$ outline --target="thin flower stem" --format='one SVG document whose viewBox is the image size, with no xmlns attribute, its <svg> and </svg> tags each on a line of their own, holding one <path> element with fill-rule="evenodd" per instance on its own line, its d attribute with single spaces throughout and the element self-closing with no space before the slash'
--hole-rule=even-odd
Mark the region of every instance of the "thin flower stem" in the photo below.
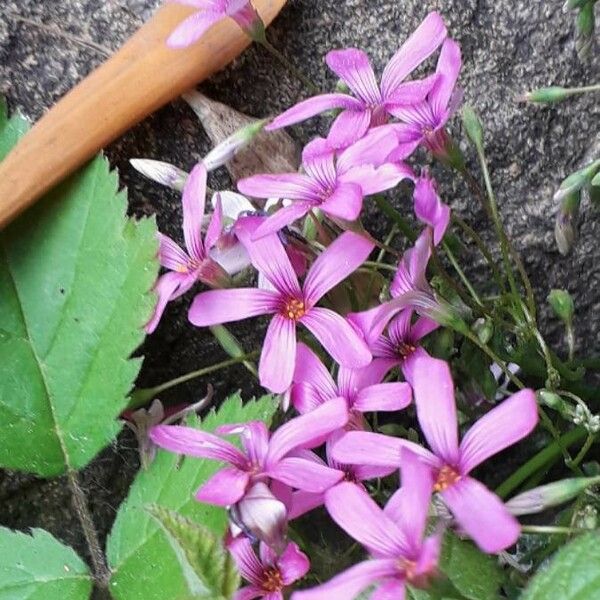
<svg viewBox="0 0 600 600">
<path fill-rule="evenodd" d="M 394 273 L 398 270 L 396 266 L 378 262 L 374 261 L 366 261 L 362 264 L 369 267 L 370 267 L 374 269 L 380 269 L 389 271 Z"/>
<path fill-rule="evenodd" d="M 209 328 L 215 338 L 228 355 L 234 358 L 238 358 L 243 357 L 246 353 L 235 336 L 223 325 L 216 325 Z M 258 373 L 256 367 L 253 362 L 246 360 L 242 360 L 245 367 L 253 376 L 257 377 Z"/>
<path fill-rule="evenodd" d="M 286 68 L 293 75 L 307 87 L 312 94 L 319 94 L 320 90 L 305 74 L 300 71 L 276 48 L 264 37 L 256 41 L 264 48 Z"/>
<path fill-rule="evenodd" d="M 235 357 L 230 359 L 186 374 L 178 377 L 152 388 L 135 389 L 127 409 L 136 409 L 146 405 L 151 400 L 159 394 L 176 386 L 194 379 L 205 376 L 230 366 L 248 361 L 258 356 L 260 352 L 257 350 L 250 353 Z"/>
<path fill-rule="evenodd" d="M 584 444 L 577 455 L 571 462 L 568 466 L 571 468 L 576 468 L 580 464 L 595 441 L 596 437 L 593 433 L 589 433 Z"/>
<path fill-rule="evenodd" d="M 567 448 L 584 439 L 587 433 L 583 427 L 577 427 L 564 434 L 560 438 L 560 444 L 556 440 L 544 448 L 518 469 L 499 486 L 496 488 L 495 493 L 503 499 L 507 497 L 532 475 L 540 469 L 544 467 L 559 457 L 562 452 L 562 448 Z"/>
<path fill-rule="evenodd" d="M 588 532 L 591 530 L 584 528 L 576 528 L 557 526 L 544 526 L 522 525 L 521 528 L 522 532 L 527 533 L 533 533 L 549 535 L 572 535 L 578 533 Z"/>
<path fill-rule="evenodd" d="M 450 262 L 457 273 L 463 282 L 465 286 L 477 304 L 483 307 L 483 303 L 463 271 L 457 261 L 454 255 L 449 246 L 446 242 L 443 242 L 442 246 Z"/>
</svg>

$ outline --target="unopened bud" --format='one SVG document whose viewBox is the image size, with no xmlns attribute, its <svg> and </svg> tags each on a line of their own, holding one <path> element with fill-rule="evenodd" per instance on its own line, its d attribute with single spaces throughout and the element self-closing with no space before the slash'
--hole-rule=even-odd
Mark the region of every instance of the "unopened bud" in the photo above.
<svg viewBox="0 0 600 600">
<path fill-rule="evenodd" d="M 184 189 L 185 183 L 188 177 L 188 173 L 171 164 L 157 160 L 147 159 L 130 159 L 131 166 L 146 177 L 160 184 L 181 192 Z"/>
<path fill-rule="evenodd" d="M 568 89 L 557 86 L 549 86 L 551 87 L 546 87 L 527 92 L 517 99 L 526 102 L 545 104 L 551 104 L 562 101 L 571 95 Z"/>
<path fill-rule="evenodd" d="M 286 544 L 287 520 L 287 509 L 283 502 L 277 499 L 265 483 L 260 482 L 253 485 L 240 501 L 230 509 L 230 516 L 234 524 L 247 534 L 264 542 L 277 553 L 282 552 Z"/>
<path fill-rule="evenodd" d="M 567 290 L 553 289 L 547 297 L 548 301 L 557 317 L 559 317 L 564 323 L 568 324 L 572 322 L 575 309 L 573 299 Z"/>
<path fill-rule="evenodd" d="M 493 333 L 493 325 L 490 319 L 484 318 L 479 318 L 473 323 L 472 328 L 478 337 L 480 341 L 484 344 L 488 343 L 492 337 Z"/>
<path fill-rule="evenodd" d="M 569 408 L 563 399 L 557 394 L 546 389 L 542 389 L 537 392 L 537 396 L 539 401 L 549 407 L 562 413 L 568 412 Z"/>
<path fill-rule="evenodd" d="M 234 158 L 238 152 L 250 144 L 253 139 L 261 132 L 268 121 L 267 119 L 262 119 L 243 127 L 220 143 L 207 154 L 202 160 L 208 172 L 216 169 L 224 165 Z"/>
<path fill-rule="evenodd" d="M 554 201 L 563 201 L 569 196 L 591 184 L 597 174 L 600 170 L 600 160 L 596 160 L 585 167 L 571 174 L 563 180 L 554 196 Z"/>
<path fill-rule="evenodd" d="M 453 139 L 448 133 L 445 128 L 442 128 L 425 136 L 425 145 L 435 158 L 443 164 L 460 172 L 465 169 L 465 159 L 460 149 Z"/>
<path fill-rule="evenodd" d="M 576 19 L 576 36 L 575 45 L 578 57 L 581 61 L 585 61 L 589 56 L 593 42 L 595 25 L 594 6 L 595 2 L 589 1 L 581 7 Z"/>
<path fill-rule="evenodd" d="M 569 501 L 575 498 L 590 486 L 600 483 L 600 477 L 593 477 L 589 478 L 574 478 L 566 479 L 535 488 L 518 495 L 507 502 L 506 506 L 511 513 L 516 516 L 530 514 L 535 514 Z"/>
<path fill-rule="evenodd" d="M 556 217 L 555 228 L 555 238 L 559 251 L 563 255 L 567 255 L 570 251 L 575 241 L 577 230 L 577 221 L 579 213 L 579 208 L 581 200 L 581 193 L 579 190 L 567 196 L 562 200 L 561 205 Z"/>
<path fill-rule="evenodd" d="M 462 111 L 462 118 L 466 133 L 471 141 L 478 149 L 483 147 L 483 142 L 484 130 L 480 118 L 471 106 L 465 105 Z"/>
</svg>

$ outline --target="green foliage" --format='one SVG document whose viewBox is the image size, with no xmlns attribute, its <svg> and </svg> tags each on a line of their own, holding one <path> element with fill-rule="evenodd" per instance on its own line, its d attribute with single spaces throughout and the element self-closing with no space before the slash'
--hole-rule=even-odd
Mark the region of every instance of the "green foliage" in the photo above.
<svg viewBox="0 0 600 600">
<path fill-rule="evenodd" d="M 178 513 L 157 506 L 151 507 L 150 512 L 163 528 L 178 558 L 190 590 L 199 597 L 208 600 L 228 600 L 239 587 L 240 579 L 234 562 L 230 555 L 223 546 L 222 538 L 217 536 L 207 528 L 182 517 Z"/>
<path fill-rule="evenodd" d="M 421 590 L 410 589 L 409 597 L 415 600 L 438 600 L 442 598 L 465 598 L 471 600 L 496 600 L 502 579 L 502 574 L 497 565 L 496 558 L 482 553 L 470 542 L 461 540 L 453 534 L 447 533 L 444 538 L 440 563 L 440 570 L 448 579 L 450 585 L 438 586 L 445 593 L 431 593 Z M 452 594 L 452 588 L 456 590 L 457 594 Z"/>
<path fill-rule="evenodd" d="M 39 529 L 32 530 L 31 535 L 0 528 L 0 600 L 85 600 L 89 598 L 92 588 L 92 582 L 86 566 L 73 550 L 59 542 L 46 531 Z"/>
<path fill-rule="evenodd" d="M 97 157 L 75 175 L 55 189 L 0 234 L 0 362 L 2 369 L 0 380 L 0 466 L 32 472 L 47 477 L 85 466 L 121 430 L 116 418 L 126 405 L 126 399 L 140 367 L 141 359 L 127 359 L 144 339 L 143 326 L 151 314 L 155 298 L 150 291 L 158 271 L 155 223 L 151 220 L 135 221 L 126 218 L 126 194 L 118 191 L 117 174 L 111 171 L 105 158 Z M 25 120 L 16 115 L 9 120 L 3 103 L 0 107 L 0 159 L 5 155 L 27 128 Z"/>
<path fill-rule="evenodd" d="M 201 524 L 216 535 L 222 535 L 226 527 L 227 517 L 224 509 L 199 503 L 193 497 L 197 488 L 219 469 L 219 464 L 213 461 L 187 457 L 183 458 L 165 451 L 159 451 L 156 459 L 148 470 L 139 473 L 131 489 L 127 499 L 121 507 L 107 544 L 108 561 L 113 573 L 111 584 L 111 593 L 116 600 L 187 600 L 194 597 L 188 586 L 182 566 L 169 538 L 146 508 L 152 505 L 175 511 L 192 522 Z M 211 432 L 221 424 L 261 420 L 269 422 L 276 410 L 276 402 L 270 395 L 243 405 L 239 395 L 234 395 L 226 400 L 217 412 L 211 411 L 201 424 L 196 418 L 190 421 L 191 425 Z"/>
<path fill-rule="evenodd" d="M 523 594 L 520 600 L 547 600 L 551 598 L 560 598 L 560 600 L 600 600 L 600 538 L 597 532 L 591 532 L 576 539 L 558 551 L 548 568 L 540 571 L 536 574 Z"/>
</svg>

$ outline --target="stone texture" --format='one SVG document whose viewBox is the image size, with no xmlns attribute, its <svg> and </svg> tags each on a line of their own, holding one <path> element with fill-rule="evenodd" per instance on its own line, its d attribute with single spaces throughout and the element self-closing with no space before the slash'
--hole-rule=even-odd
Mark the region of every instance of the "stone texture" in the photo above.
<svg viewBox="0 0 600 600">
<path fill-rule="evenodd" d="M 575 56 L 571 14 L 562 13 L 560 1 L 494 0 L 430 0 L 321 2 L 317 0 L 291 0 L 269 31 L 270 40 L 325 89 L 334 86 L 334 76 L 324 67 L 323 56 L 331 47 L 358 46 L 369 52 L 378 73 L 399 44 L 431 9 L 442 12 L 453 35 L 462 43 L 465 64 L 461 79 L 467 101 L 477 108 L 485 122 L 487 152 L 502 214 L 530 273 L 541 303 L 552 287 L 567 287 L 574 295 L 578 309 L 576 328 L 584 349 L 599 352 L 600 268 L 600 218 L 588 207 L 584 207 L 579 242 L 571 257 L 560 257 L 553 241 L 554 205 L 551 194 L 563 177 L 598 152 L 599 110 L 596 96 L 583 97 L 552 108 L 517 105 L 513 97 L 524 90 L 550 84 L 580 85 L 600 79 L 598 59 L 582 66 Z M 35 119 L 103 59 L 102 51 L 72 37 L 115 50 L 160 3 L 156 0 L 54 0 L 41 3 L 35 0 L 0 0 L 0 91 L 8 96 L 10 105 Z M 210 146 L 190 108 L 177 101 L 146 120 L 106 150 L 111 162 L 120 169 L 123 184 L 129 187 L 131 211 L 137 215 L 156 213 L 160 229 L 180 238 L 180 203 L 176 195 L 146 182 L 129 167 L 127 159 L 139 156 L 164 159 L 188 169 Z M 206 94 L 256 117 L 275 114 L 304 96 L 301 86 L 261 48 L 251 48 L 231 66 L 201 87 Z M 170 307 L 162 324 L 142 350 L 147 358 L 139 381 L 148 386 L 214 361 L 223 354 L 209 336 L 185 323 L 188 296 Z M 27 485 L 47 492 L 57 485 L 5 476 L 0 489 L 0 504 L 4 495 L 27 501 L 27 510 L 13 506 L 0 517 L 2 523 L 19 527 L 44 524 L 80 548 L 76 525 L 63 513 L 55 524 L 45 522 L 49 501 L 31 500 Z M 464 186 L 435 165 L 444 198 L 488 238 L 489 229 L 480 210 Z M 106 533 L 119 495 L 106 473 L 122 471 L 122 464 L 114 457 L 97 461 L 88 480 L 94 494 L 107 484 L 112 493 L 105 495 L 112 508 L 97 513 L 102 533 Z M 214 381 L 217 394 L 240 386 L 249 394 L 256 388 L 241 366 Z M 326 120 L 316 119 L 291 131 L 301 143 L 325 128 Z M 242 324 L 234 330 L 249 348 L 258 334 L 255 322 Z M 175 398 L 193 399 L 205 388 L 205 380 L 178 389 Z M 367 209 L 367 225 L 375 232 L 386 227 L 375 208 Z M 228 186 L 227 176 L 220 173 L 211 180 L 212 187 Z M 469 258 L 476 277 L 485 277 L 475 256 Z M 393 201 L 408 207 L 408 199 L 397 193 Z M 43 28 L 18 20 L 17 16 L 44 24 Z M 125 435 L 120 445 L 130 446 L 133 440 Z"/>
</svg>

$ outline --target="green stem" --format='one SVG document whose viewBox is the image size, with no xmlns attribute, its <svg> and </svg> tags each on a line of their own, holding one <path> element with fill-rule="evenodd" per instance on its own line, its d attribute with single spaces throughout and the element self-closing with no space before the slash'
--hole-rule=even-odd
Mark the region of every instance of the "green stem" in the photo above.
<svg viewBox="0 0 600 600">
<path fill-rule="evenodd" d="M 244 357 L 246 353 L 237 339 L 225 326 L 221 325 L 210 326 L 209 328 L 216 340 L 230 357 L 235 358 Z M 245 367 L 253 376 L 257 377 L 258 373 L 256 367 L 253 362 L 246 360 L 242 360 Z"/>
<path fill-rule="evenodd" d="M 584 444 L 575 458 L 567 466 L 571 468 L 576 468 L 582 461 L 593 444 L 595 440 L 595 435 L 589 433 Z"/>
<path fill-rule="evenodd" d="M 404 218 L 391 204 L 387 199 L 380 195 L 377 195 L 373 197 L 379 209 L 390 219 L 396 224 L 398 228 L 410 242 L 415 242 L 417 238 L 417 235 L 413 228 L 407 219 Z"/>
<path fill-rule="evenodd" d="M 496 494 L 504 499 L 515 490 L 532 475 L 540 469 L 561 455 L 563 448 L 568 448 L 574 444 L 582 440 L 587 434 L 586 430 L 582 427 L 578 427 L 573 429 L 561 436 L 559 441 L 554 441 L 534 456 L 518 469 L 499 486 L 495 490 Z"/>
<path fill-rule="evenodd" d="M 524 533 L 533 533 L 549 535 L 572 535 L 576 533 L 589 532 L 589 529 L 576 528 L 557 526 L 544 526 L 522 525 L 520 530 Z"/>
<path fill-rule="evenodd" d="M 128 409 L 136 409 L 146 405 L 151 400 L 161 393 L 176 386 L 191 380 L 208 375 L 215 372 L 233 365 L 245 362 L 258 356 L 260 351 L 256 350 L 248 354 L 243 355 L 194 371 L 188 373 L 159 385 L 152 388 L 145 388 L 137 389 L 132 393 Z"/>
<path fill-rule="evenodd" d="M 370 267 L 374 269 L 379 269 L 386 270 L 392 272 L 396 272 L 398 267 L 394 265 L 390 265 L 386 263 L 382 263 L 374 261 L 366 261 L 362 264 L 365 266 Z"/>
<path fill-rule="evenodd" d="M 307 87 L 312 94 L 320 94 L 320 89 L 303 73 L 299 70 L 276 48 L 264 37 L 260 39 L 255 40 L 284 66 L 287 70 Z"/>
<path fill-rule="evenodd" d="M 462 281 L 465 286 L 477 304 L 483 307 L 483 303 L 463 271 L 457 261 L 454 255 L 449 246 L 446 242 L 442 242 L 442 246 L 450 262 Z"/>
</svg>

